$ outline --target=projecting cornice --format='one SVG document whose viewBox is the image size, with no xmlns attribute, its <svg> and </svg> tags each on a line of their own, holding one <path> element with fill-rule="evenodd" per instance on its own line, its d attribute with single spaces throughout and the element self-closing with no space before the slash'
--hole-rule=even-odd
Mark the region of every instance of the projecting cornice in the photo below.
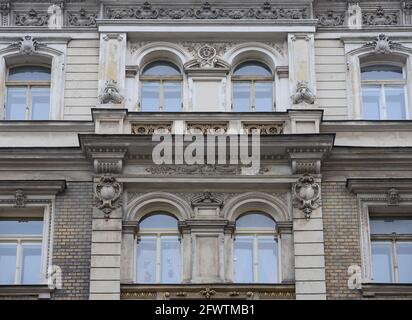
<svg viewBox="0 0 412 320">
<path fill-rule="evenodd" d="M 348 178 L 347 181 L 347 187 L 349 192 L 357 194 L 378 193 L 386 193 L 390 189 L 395 189 L 399 192 L 408 193 L 412 193 L 412 178 Z"/>
<path fill-rule="evenodd" d="M 0 194 L 5 195 L 11 194 L 15 194 L 16 190 L 22 191 L 23 194 L 36 195 L 55 195 L 65 190 L 66 188 L 66 180 L 0 180 Z"/>
</svg>

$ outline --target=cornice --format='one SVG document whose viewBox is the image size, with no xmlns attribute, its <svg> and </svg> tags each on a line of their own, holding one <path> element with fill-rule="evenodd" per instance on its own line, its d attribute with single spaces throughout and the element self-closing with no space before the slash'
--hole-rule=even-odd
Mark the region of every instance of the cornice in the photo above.
<svg viewBox="0 0 412 320">
<path fill-rule="evenodd" d="M 22 190 L 25 194 L 34 195 L 54 195 L 59 193 L 66 189 L 66 180 L 0 180 L 0 193 L 4 195 L 10 194 L 14 194 L 16 190 Z"/>
<path fill-rule="evenodd" d="M 394 188 L 400 192 L 408 193 L 412 192 L 412 178 L 348 178 L 347 181 L 347 187 L 349 192 L 357 194 L 378 193 L 387 193 L 388 189 Z"/>
</svg>

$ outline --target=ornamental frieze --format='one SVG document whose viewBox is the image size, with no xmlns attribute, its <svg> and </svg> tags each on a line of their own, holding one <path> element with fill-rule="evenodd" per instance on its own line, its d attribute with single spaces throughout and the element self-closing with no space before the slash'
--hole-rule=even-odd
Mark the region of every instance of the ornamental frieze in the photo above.
<svg viewBox="0 0 412 320">
<path fill-rule="evenodd" d="M 397 13 L 391 12 L 387 12 L 380 6 L 373 12 L 369 12 L 363 13 L 362 18 L 364 26 L 365 25 L 397 25 L 398 23 L 398 17 Z"/>
<path fill-rule="evenodd" d="M 318 13 L 317 17 L 319 25 L 323 27 L 332 27 L 341 26 L 344 24 L 345 18 L 345 13 L 341 12 L 335 12 L 331 10 L 330 11 L 323 13 Z"/>
<path fill-rule="evenodd" d="M 48 19 L 49 17 L 47 13 L 41 13 L 33 9 L 32 9 L 28 12 L 15 12 L 15 25 L 20 26 L 47 26 L 48 24 Z"/>
<path fill-rule="evenodd" d="M 259 7 L 232 8 L 224 7 L 216 7 L 207 2 L 203 2 L 199 7 L 194 7 L 168 8 L 155 6 L 146 1 L 141 6 L 133 7 L 107 7 L 105 14 L 106 18 L 111 19 L 170 19 L 174 20 L 185 19 L 196 19 L 205 20 L 228 19 L 234 20 L 247 19 L 305 19 L 309 18 L 308 7 L 293 8 L 275 7 L 269 2 L 265 2 Z"/>
<path fill-rule="evenodd" d="M 82 8 L 77 12 L 69 12 L 68 15 L 68 25 L 70 26 L 83 27 L 95 27 L 96 25 L 97 14 L 95 13 L 90 13 L 86 11 L 86 10 Z"/>
</svg>

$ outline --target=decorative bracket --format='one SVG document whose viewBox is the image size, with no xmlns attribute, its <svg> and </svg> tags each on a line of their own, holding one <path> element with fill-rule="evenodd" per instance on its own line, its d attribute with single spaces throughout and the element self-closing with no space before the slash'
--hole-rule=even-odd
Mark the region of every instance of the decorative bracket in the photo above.
<svg viewBox="0 0 412 320">
<path fill-rule="evenodd" d="M 318 185 L 310 174 L 305 174 L 299 178 L 298 182 L 292 186 L 293 202 L 293 206 L 301 210 L 304 214 L 307 220 L 309 219 L 313 211 L 321 206 L 321 201 L 320 196 L 321 196 L 319 183 Z"/>
<path fill-rule="evenodd" d="M 99 183 L 95 186 L 95 196 L 97 201 L 96 205 L 98 209 L 99 209 L 103 212 L 106 219 L 109 219 L 111 212 L 115 209 L 119 208 L 121 205 L 121 201 L 120 197 L 122 193 L 122 185 L 117 181 L 115 177 L 109 175 L 105 175 L 101 177 L 101 178 Z"/>
<path fill-rule="evenodd" d="M 291 97 L 293 104 L 298 104 L 304 102 L 304 103 L 313 104 L 315 103 L 316 97 L 314 93 L 312 91 L 309 86 L 309 83 L 306 81 L 298 81 L 297 83 L 295 92 Z"/>
</svg>

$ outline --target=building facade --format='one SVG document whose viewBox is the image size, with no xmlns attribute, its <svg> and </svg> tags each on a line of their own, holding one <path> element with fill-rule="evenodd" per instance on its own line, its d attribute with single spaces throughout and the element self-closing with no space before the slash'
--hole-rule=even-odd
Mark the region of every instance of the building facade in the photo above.
<svg viewBox="0 0 412 320">
<path fill-rule="evenodd" d="M 412 295 L 412 1 L 274 0 L 270 2 L 229 0 L 199 1 L 56 0 L 1 0 L 0 8 L 0 118 L 0 299 L 333 299 L 409 299 Z M 253 174 L 244 174 L 242 165 L 223 162 L 191 163 L 184 161 L 156 164 L 151 156 L 159 141 L 152 140 L 158 133 L 173 136 L 171 148 L 189 145 L 182 137 L 192 134 L 249 138 L 259 132 L 259 169 Z"/>
</svg>

